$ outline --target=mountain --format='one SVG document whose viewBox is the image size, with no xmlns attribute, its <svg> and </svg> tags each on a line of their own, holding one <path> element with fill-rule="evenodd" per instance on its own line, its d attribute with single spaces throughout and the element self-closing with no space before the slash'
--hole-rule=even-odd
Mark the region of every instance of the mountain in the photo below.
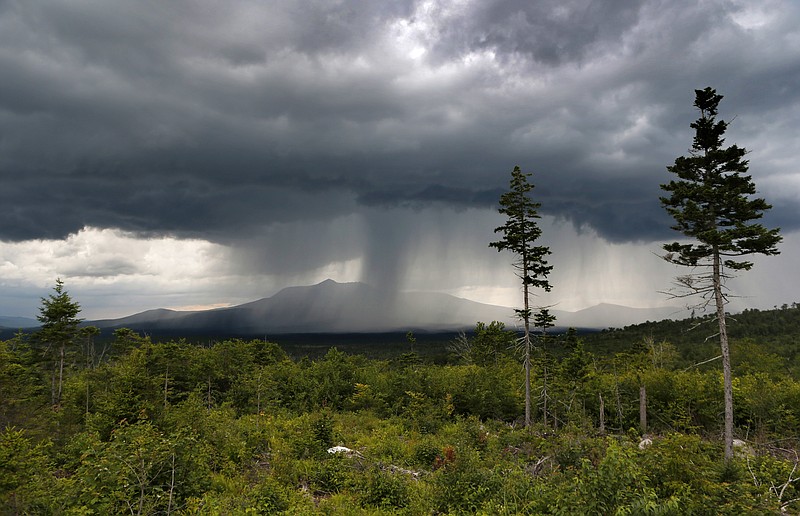
<svg viewBox="0 0 800 516">
<path fill-rule="evenodd" d="M 101 328 L 118 327 L 137 328 L 141 325 L 153 325 L 159 327 L 163 325 L 165 327 L 169 326 L 170 321 L 178 320 L 192 313 L 202 313 L 200 312 L 194 312 L 178 311 L 166 309 L 153 309 L 126 317 L 115 319 L 96 320 L 86 323 Z"/>
<path fill-rule="evenodd" d="M 447 330 L 471 327 L 478 321 L 501 320 L 511 322 L 513 309 L 479 303 L 443 294 L 418 292 L 389 294 L 362 283 L 341 283 L 328 280 L 316 285 L 286 288 L 271 297 L 232 307 L 204 311 L 180 312 L 165 310 L 153 310 L 120 319 L 89 322 L 101 328 L 127 327 L 144 331 L 161 331 L 217 334 L 221 333 L 255 335 L 291 333 L 373 332 L 419 330 Z"/>
<path fill-rule="evenodd" d="M 337 283 L 331 279 L 315 285 L 286 288 L 271 297 L 232 307 L 201 311 L 182 312 L 163 309 L 151 310 L 123 318 L 88 322 L 101 328 L 116 328 L 125 327 L 149 333 L 255 335 L 265 335 L 295 333 L 357 333 L 420 330 L 441 331 L 473 328 L 477 321 L 503 321 L 510 329 L 519 325 L 512 308 L 480 303 L 441 293 L 421 292 L 388 293 L 362 283 Z M 620 327 L 650 319 L 656 320 L 670 316 L 674 309 L 634 309 L 613 305 L 600 305 L 578 312 L 552 311 L 560 328 L 571 326 L 586 328 Z"/>
<path fill-rule="evenodd" d="M 562 316 L 557 320 L 561 325 L 590 328 L 619 328 L 648 321 L 660 321 L 666 319 L 685 318 L 689 316 L 684 309 L 673 307 L 643 308 L 634 308 L 612 304 L 603 303 L 575 312 L 561 312 Z"/>
<path fill-rule="evenodd" d="M 32 328 L 37 327 L 41 324 L 36 319 L 23 317 L 14 317 L 0 316 L 0 328 L 15 329 L 26 328 Z"/>
</svg>

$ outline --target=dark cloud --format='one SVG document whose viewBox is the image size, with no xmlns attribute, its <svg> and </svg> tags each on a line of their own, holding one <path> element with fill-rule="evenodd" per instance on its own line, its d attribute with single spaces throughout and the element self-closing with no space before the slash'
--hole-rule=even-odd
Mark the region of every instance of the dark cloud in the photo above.
<svg viewBox="0 0 800 516">
<path fill-rule="evenodd" d="M 417 190 L 405 190 L 391 189 L 387 190 L 371 189 L 359 197 L 360 202 L 369 206 L 394 206 L 417 207 L 426 206 L 436 203 L 440 203 L 456 207 L 485 207 L 490 208 L 496 206 L 499 198 L 505 190 L 499 189 L 477 190 L 461 187 L 454 187 L 437 184 L 431 184 Z"/>
<path fill-rule="evenodd" d="M 759 9 L 735 2 L 574 1 L 425 3 L 421 2 L 259 2 L 242 0 L 222 5 L 213 2 L 75 3 L 4 2 L 0 7 L 0 206 L 0 240 L 59 238 L 87 226 L 118 228 L 145 235 L 172 234 L 229 243 L 292 241 L 296 224 L 311 227 L 329 255 L 347 259 L 355 246 L 374 248 L 375 260 L 387 260 L 384 242 L 404 232 L 379 228 L 364 229 L 368 242 L 349 242 L 350 251 L 334 251 L 343 229 L 327 230 L 325 224 L 369 209 L 492 208 L 516 163 L 533 172 L 542 211 L 619 242 L 664 238 L 670 225 L 658 203 L 659 184 L 668 180 L 665 167 L 690 147 L 693 89 L 711 85 L 725 95 L 722 117 L 735 119 L 730 140 L 750 149 L 778 141 L 795 150 L 800 76 L 800 51 L 796 45 L 800 8 L 788 1 Z M 287 254 L 249 254 L 247 260 L 271 262 L 273 268 L 323 265 L 328 258 L 314 258 L 314 238 L 298 246 L 306 261 L 295 261 Z M 755 179 L 790 173 L 785 162 L 755 154 L 751 155 Z M 774 216 L 787 230 L 800 228 L 796 203 L 779 202 Z"/>
<path fill-rule="evenodd" d="M 638 20 L 643 1 L 616 0 L 612 1 L 569 1 L 555 0 L 531 2 L 521 0 L 498 2 L 477 2 L 466 4 L 460 8 L 441 8 L 438 12 L 442 17 L 431 43 L 444 60 L 456 53 L 490 50 L 503 56 L 518 56 L 548 65 L 557 65 L 567 62 L 580 62 L 610 46 L 617 46 L 629 30 L 635 26 Z"/>
</svg>

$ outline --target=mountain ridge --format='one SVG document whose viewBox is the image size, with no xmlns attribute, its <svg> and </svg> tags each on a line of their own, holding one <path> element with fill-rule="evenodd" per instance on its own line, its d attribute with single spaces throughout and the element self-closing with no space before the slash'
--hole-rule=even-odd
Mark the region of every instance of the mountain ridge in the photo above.
<svg viewBox="0 0 800 516">
<path fill-rule="evenodd" d="M 128 327 L 135 330 L 155 332 L 162 331 L 193 333 L 221 333 L 257 335 L 299 333 L 361 333 L 418 330 L 445 331 L 473 328 L 477 321 L 501 321 L 511 328 L 520 326 L 513 308 L 477 302 L 443 293 L 414 291 L 410 292 L 386 293 L 365 283 L 355 282 L 340 283 L 329 279 L 315 285 L 286 287 L 272 296 L 230 307 L 196 311 L 179 311 L 164 309 L 149 310 L 118 319 L 108 319 L 86 322 L 102 328 Z M 576 327 L 595 329 L 624 326 L 652 319 L 664 318 L 677 312 L 676 308 L 640 309 L 605 303 L 575 312 L 550 310 L 556 317 L 557 328 Z"/>
<path fill-rule="evenodd" d="M 128 328 L 149 333 L 235 335 L 267 335 L 301 333 L 373 333 L 405 331 L 451 331 L 472 329 L 477 322 L 501 321 L 509 328 L 521 328 L 513 308 L 483 303 L 443 293 L 419 291 L 388 293 L 367 284 L 358 282 L 341 283 L 328 279 L 315 285 L 287 287 L 271 296 L 234 306 L 203 310 L 181 311 L 163 308 L 152 309 L 119 318 L 88 320 L 82 323 L 108 329 Z M 634 308 L 608 303 L 601 304 L 573 312 L 554 309 L 549 310 L 557 317 L 555 331 L 573 327 L 587 329 L 617 328 L 639 323 L 673 318 L 682 311 L 671 306 L 652 309 Z M 32 318 L 0 317 L 0 327 L 6 333 L 12 329 L 37 327 L 39 322 Z"/>
<path fill-rule="evenodd" d="M 38 326 L 39 324 L 38 320 L 34 318 L 25 317 L 7 316 L 0 316 L 0 328 L 11 329 L 28 328 Z"/>
<path fill-rule="evenodd" d="M 408 329 L 424 329 L 447 330 L 460 328 L 476 317 L 480 320 L 489 317 L 507 319 L 501 311 L 513 314 L 512 310 L 436 293 L 400 293 L 388 295 L 364 283 L 341 283 L 328 280 L 315 285 L 288 287 L 269 297 L 234 306 L 201 311 L 176 312 L 162 309 L 148 311 L 119 319 L 110 319 L 88 323 L 103 328 L 137 325 L 141 327 L 131 329 L 206 332 L 227 332 L 241 334 L 364 332 L 396 331 Z"/>
</svg>

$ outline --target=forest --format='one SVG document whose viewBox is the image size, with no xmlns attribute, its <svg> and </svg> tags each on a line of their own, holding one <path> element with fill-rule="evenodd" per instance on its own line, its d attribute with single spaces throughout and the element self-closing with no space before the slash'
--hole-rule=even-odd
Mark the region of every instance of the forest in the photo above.
<svg viewBox="0 0 800 516">
<path fill-rule="evenodd" d="M 714 322 L 703 318 L 648 323 L 591 334 L 535 334 L 532 359 L 533 425 L 523 426 L 523 371 L 517 335 L 499 323 L 478 323 L 472 332 L 454 336 L 443 352 L 429 355 L 412 334 L 380 358 L 331 349 L 316 358 L 289 354 L 276 342 L 230 339 L 200 345 L 179 339 L 158 342 L 124 329 L 107 338 L 80 328 L 64 350 L 43 347 L 41 335 L 20 333 L 0 344 L 0 513 L 14 514 L 799 514 L 798 429 L 800 425 L 800 307 L 796 304 L 765 311 L 751 310 L 731 316 L 737 446 L 734 461 L 722 461 L 722 377 L 712 336 Z"/>
</svg>

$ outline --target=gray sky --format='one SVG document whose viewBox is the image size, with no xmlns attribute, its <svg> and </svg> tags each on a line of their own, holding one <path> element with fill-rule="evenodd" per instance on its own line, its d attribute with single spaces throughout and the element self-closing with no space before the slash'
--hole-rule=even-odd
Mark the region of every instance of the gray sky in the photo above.
<svg viewBox="0 0 800 516">
<path fill-rule="evenodd" d="M 517 305 L 518 289 L 507 256 L 486 247 L 501 220 L 494 209 L 515 164 L 533 173 L 534 195 L 542 205 L 543 243 L 553 246 L 554 292 L 542 300 L 569 310 L 604 302 L 641 306 L 663 305 L 674 269 L 654 256 L 662 243 L 677 238 L 659 201 L 659 184 L 670 180 L 665 168 L 691 146 L 694 89 L 711 85 L 724 95 L 719 116 L 732 121 L 726 140 L 750 149 L 751 172 L 761 195 L 774 205 L 764 223 L 783 228 L 783 255 L 758 261 L 757 269 L 730 284 L 745 306 L 767 306 L 800 300 L 794 252 L 800 249 L 800 173 L 796 163 L 800 143 L 800 3 L 793 1 L 494 1 L 420 2 L 326 1 L 28 1 L 0 0 L 0 314 L 31 316 L 59 276 L 90 317 L 126 315 L 147 308 L 235 304 L 270 295 L 282 287 L 325 280 L 362 281 L 388 288 L 445 291 L 480 301 Z"/>
</svg>

